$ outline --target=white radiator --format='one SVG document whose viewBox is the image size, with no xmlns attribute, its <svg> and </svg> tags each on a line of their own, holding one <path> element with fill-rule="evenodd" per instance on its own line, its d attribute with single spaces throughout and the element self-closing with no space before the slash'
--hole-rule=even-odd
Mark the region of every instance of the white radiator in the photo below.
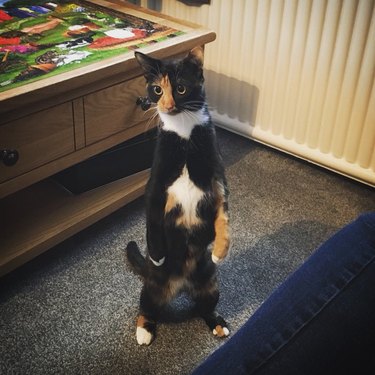
<svg viewBox="0 0 375 375">
<path fill-rule="evenodd" d="M 371 185 L 375 186 L 375 5 L 375 0 L 211 0 L 211 4 L 193 8 L 175 0 L 162 0 L 159 8 L 162 13 L 207 26 L 217 32 L 217 40 L 206 47 L 206 77 L 208 97 L 214 119 L 219 125 L 245 136 L 251 138 Z"/>
</svg>

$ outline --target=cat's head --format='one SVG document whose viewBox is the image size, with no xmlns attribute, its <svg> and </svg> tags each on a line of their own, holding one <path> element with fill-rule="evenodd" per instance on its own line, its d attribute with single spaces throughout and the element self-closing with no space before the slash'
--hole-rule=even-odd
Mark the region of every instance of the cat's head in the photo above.
<svg viewBox="0 0 375 375">
<path fill-rule="evenodd" d="M 139 52 L 135 52 L 135 57 L 144 70 L 147 83 L 148 96 L 151 101 L 157 104 L 157 108 L 160 113 L 173 115 L 185 111 L 199 111 L 204 105 L 205 101 L 205 97 L 203 85 L 204 80 L 203 75 L 203 49 L 200 47 L 196 47 L 184 58 L 176 60 L 159 60 Z"/>
</svg>

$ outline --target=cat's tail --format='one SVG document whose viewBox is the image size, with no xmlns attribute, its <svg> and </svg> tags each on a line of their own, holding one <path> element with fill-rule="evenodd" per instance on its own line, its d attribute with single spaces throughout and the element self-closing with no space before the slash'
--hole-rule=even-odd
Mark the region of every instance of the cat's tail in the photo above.
<svg viewBox="0 0 375 375">
<path fill-rule="evenodd" d="M 138 246 L 135 241 L 130 241 L 127 246 L 126 248 L 126 252 L 127 258 L 133 269 L 136 273 L 143 277 L 146 277 L 147 271 L 146 260 L 142 255 Z"/>
</svg>

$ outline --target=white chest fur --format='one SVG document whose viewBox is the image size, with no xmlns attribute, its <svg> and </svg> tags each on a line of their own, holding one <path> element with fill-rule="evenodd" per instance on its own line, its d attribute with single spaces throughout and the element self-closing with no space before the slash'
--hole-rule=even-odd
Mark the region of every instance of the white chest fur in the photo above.
<svg viewBox="0 0 375 375">
<path fill-rule="evenodd" d="M 191 111 L 187 112 L 182 112 L 175 114 L 167 114 L 159 111 L 159 115 L 163 123 L 163 129 L 177 133 L 181 138 L 189 139 L 191 132 L 195 126 L 208 122 L 209 118 L 203 107 L 201 110 L 194 112 Z"/>
<path fill-rule="evenodd" d="M 197 225 L 200 223 L 200 219 L 197 216 L 197 211 L 196 213 L 197 206 L 200 201 L 204 196 L 204 192 L 195 185 L 191 180 L 187 169 L 185 165 L 180 176 L 176 179 L 174 183 L 168 188 L 167 192 L 174 197 L 175 203 L 181 205 L 182 211 L 182 216 L 177 220 L 177 224 L 182 224 L 188 227 L 193 225 Z"/>
</svg>

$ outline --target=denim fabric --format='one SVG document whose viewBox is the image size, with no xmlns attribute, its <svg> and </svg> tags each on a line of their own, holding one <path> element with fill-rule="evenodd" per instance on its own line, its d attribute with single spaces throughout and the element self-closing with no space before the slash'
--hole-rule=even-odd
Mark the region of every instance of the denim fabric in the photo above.
<svg viewBox="0 0 375 375">
<path fill-rule="evenodd" d="M 194 371 L 192 375 L 227 374 L 239 375 L 246 374 L 268 375 L 273 374 L 303 375 L 314 374 L 375 374 L 375 212 L 362 215 L 356 220 L 339 231 L 310 256 L 284 283 L 280 285 L 236 334 Z M 373 366 L 369 371 L 367 366 Z"/>
</svg>

